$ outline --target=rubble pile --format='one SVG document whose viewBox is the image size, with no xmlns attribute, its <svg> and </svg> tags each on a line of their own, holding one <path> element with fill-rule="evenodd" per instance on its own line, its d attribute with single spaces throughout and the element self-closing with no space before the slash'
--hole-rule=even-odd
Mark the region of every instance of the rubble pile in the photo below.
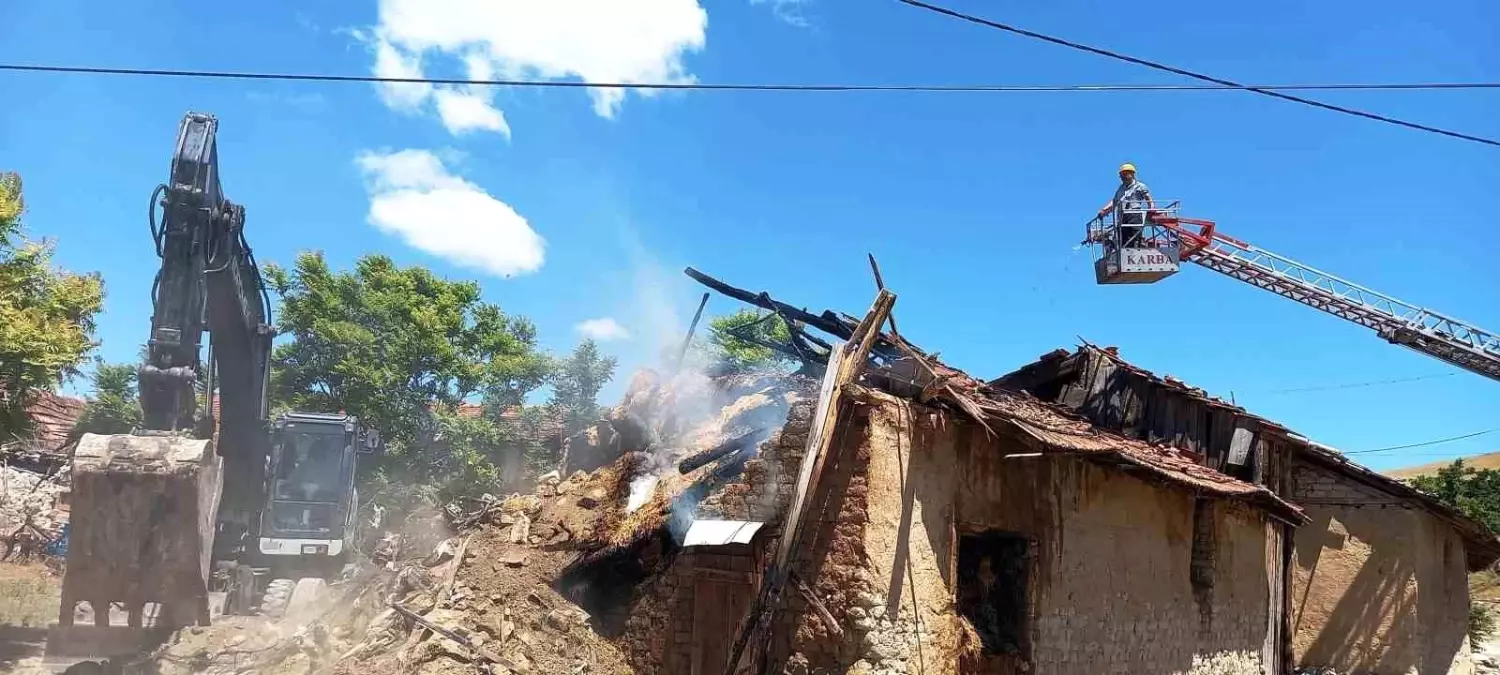
<svg viewBox="0 0 1500 675">
<path fill-rule="evenodd" d="M 67 521 L 67 514 L 60 499 L 67 490 L 67 479 L 42 474 L 10 466 L 0 465 L 0 536 L 10 536 L 28 524 L 38 529 L 38 534 L 48 539 L 55 537 Z"/>
<path fill-rule="evenodd" d="M 224 618 L 211 627 L 183 629 L 153 655 L 125 670 L 140 673 L 237 675 L 259 673 L 392 675 L 470 673 L 479 667 L 495 673 L 621 673 L 650 671 L 632 662 L 638 651 L 631 627 L 632 610 L 651 603 L 655 580 L 671 561 L 701 499 L 740 475 L 786 421 L 789 409 L 808 408 L 816 383 L 798 377 L 737 375 L 711 379 L 692 373 L 667 380 L 645 372 L 637 376 L 625 398 L 583 441 L 593 442 L 606 427 L 611 461 L 593 470 L 556 471 L 541 477 L 531 494 L 484 495 L 478 504 L 449 509 L 434 523 L 435 514 L 421 514 L 417 528 L 411 520 L 376 546 L 376 560 L 357 578 L 332 585 L 315 607 L 274 622 L 255 617 Z M 604 458 L 597 444 L 588 451 Z"/>
</svg>

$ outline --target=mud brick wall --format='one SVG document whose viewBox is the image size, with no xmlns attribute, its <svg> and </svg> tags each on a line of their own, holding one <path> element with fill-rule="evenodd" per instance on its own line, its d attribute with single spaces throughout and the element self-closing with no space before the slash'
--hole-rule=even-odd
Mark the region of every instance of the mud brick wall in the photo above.
<svg viewBox="0 0 1500 675">
<path fill-rule="evenodd" d="M 1346 475 L 1300 459 L 1292 467 L 1294 499 L 1313 521 L 1295 530 L 1292 574 L 1293 648 L 1297 665 L 1333 667 L 1339 673 L 1469 673 L 1472 667 L 1467 634 L 1468 594 L 1464 542 L 1453 528 L 1422 509 Z"/>
<path fill-rule="evenodd" d="M 772 528 L 778 526 L 785 511 L 789 506 L 802 459 L 806 451 L 807 439 L 816 405 L 816 400 L 803 400 L 790 405 L 785 424 L 760 445 L 757 454 L 746 462 L 743 473 L 704 499 L 695 511 L 698 518 L 763 522 Z"/>
<path fill-rule="evenodd" d="M 1017 440 L 995 439 L 948 413 L 868 392 L 840 434 L 838 464 L 829 468 L 837 485 L 819 506 L 819 540 L 799 554 L 795 569 L 839 624 L 842 634 L 831 632 L 800 594 L 788 593 L 790 611 L 781 617 L 773 652 L 791 673 L 829 671 L 867 674 L 987 672 L 1095 675 L 1102 672 L 1189 673 L 1233 663 L 1233 672 L 1259 672 L 1271 640 L 1272 567 L 1270 538 L 1276 530 L 1257 509 L 1212 499 L 1197 511 L 1210 525 L 1194 527 L 1195 496 L 1187 491 L 1071 457 L 1002 458 L 1003 454 L 1033 452 Z M 975 632 L 956 608 L 960 540 L 993 530 L 1025 538 L 1026 607 L 1020 654 L 983 654 Z M 1199 586 L 1192 575 L 1195 535 L 1199 540 Z"/>
<path fill-rule="evenodd" d="M 680 577 L 670 572 L 655 577 L 637 590 L 637 600 L 631 607 L 624 627 L 624 638 L 620 643 L 632 668 L 638 673 L 663 673 L 676 672 L 667 668 L 671 655 L 674 620 L 678 602 Z"/>
<path fill-rule="evenodd" d="M 844 414 L 846 420 L 836 435 L 823 471 L 819 490 L 808 500 L 807 529 L 790 562 L 794 574 L 783 596 L 783 610 L 773 628 L 771 657 L 774 663 L 784 664 L 790 673 L 826 671 L 842 672 L 861 658 L 863 633 L 854 629 L 855 615 L 850 611 L 871 604 L 876 586 L 866 561 L 865 534 L 870 519 L 868 466 L 873 448 L 863 429 L 868 425 L 869 407 L 852 405 Z M 813 607 L 809 596 L 830 613 L 836 625 L 830 626 L 823 613 Z"/>
</svg>

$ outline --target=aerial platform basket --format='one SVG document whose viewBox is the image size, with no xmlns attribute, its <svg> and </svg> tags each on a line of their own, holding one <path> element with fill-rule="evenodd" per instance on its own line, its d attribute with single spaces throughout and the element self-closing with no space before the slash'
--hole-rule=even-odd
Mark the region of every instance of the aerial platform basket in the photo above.
<svg viewBox="0 0 1500 675">
<path fill-rule="evenodd" d="M 1183 239 L 1180 235 L 1179 203 L 1174 201 L 1164 207 L 1132 209 L 1113 209 L 1089 221 L 1085 243 L 1095 245 L 1098 253 L 1094 266 L 1097 284 L 1143 284 L 1152 283 L 1177 273 L 1184 256 Z"/>
</svg>

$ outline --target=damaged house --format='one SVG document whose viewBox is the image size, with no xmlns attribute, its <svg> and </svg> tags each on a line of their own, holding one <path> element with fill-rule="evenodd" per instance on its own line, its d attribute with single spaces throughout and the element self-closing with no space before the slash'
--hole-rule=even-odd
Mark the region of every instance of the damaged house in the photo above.
<svg viewBox="0 0 1500 675">
<path fill-rule="evenodd" d="M 1308 519 L 1301 509 L 1261 483 L 1206 466 L 1194 452 L 1116 432 L 1026 393 L 984 384 L 927 356 L 895 334 L 881 331 L 895 297 L 884 292 L 864 320 L 806 312 L 715 282 L 725 293 L 789 315 L 799 329 L 811 325 L 838 338 L 819 351 L 812 339 L 785 347 L 828 364 L 817 386 L 781 387 L 780 422 L 753 447 L 730 442 L 676 460 L 678 473 L 710 476 L 672 494 L 664 479 L 652 489 L 670 517 L 669 538 L 637 537 L 633 554 L 617 548 L 584 556 L 558 585 L 622 636 L 637 672 L 724 673 L 729 663 L 776 672 L 943 673 L 1279 673 L 1287 670 L 1286 541 Z M 631 581 L 634 591 L 603 596 L 597 588 L 602 578 Z"/>
<path fill-rule="evenodd" d="M 1013 390 L 1023 390 L 1082 415 L 1100 427 L 1138 440 L 1175 446 L 1203 466 L 1261 486 L 1302 509 L 1310 522 L 1293 530 L 1280 555 L 1289 562 L 1283 606 L 1293 664 L 1300 666 L 1326 666 L 1340 673 L 1435 674 L 1469 672 L 1467 573 L 1491 565 L 1500 555 L 1500 541 L 1482 525 L 1413 488 L 1361 466 L 1338 452 L 1172 378 L 1160 378 L 1121 359 L 1115 350 L 1085 346 L 1071 353 L 1060 349 L 990 384 Z"/>
<path fill-rule="evenodd" d="M 896 297 L 883 289 L 865 317 L 810 312 L 688 272 L 714 290 L 783 317 L 791 330 L 785 344 L 766 344 L 802 361 L 797 373 L 732 373 L 675 364 L 634 378 L 622 402 L 587 432 L 568 439 L 565 472 L 542 477 L 535 494 L 482 500 L 478 510 L 448 515 L 457 532 L 424 564 L 441 573 L 400 566 L 391 590 L 364 593 L 392 605 L 361 628 L 325 631 L 332 656 L 292 672 L 467 673 L 481 660 L 515 673 L 787 674 L 1288 675 L 1301 666 L 1331 666 L 1341 675 L 1467 673 L 1464 571 L 1493 561 L 1500 547 L 1473 522 L 1284 429 L 1173 381 L 1155 378 L 1100 349 L 1056 353 L 994 382 L 984 383 L 945 365 L 899 336 L 891 312 Z M 469 642 L 427 640 L 395 605 Z M 310 654 L 305 644 L 294 644 L 274 654 Z"/>
</svg>

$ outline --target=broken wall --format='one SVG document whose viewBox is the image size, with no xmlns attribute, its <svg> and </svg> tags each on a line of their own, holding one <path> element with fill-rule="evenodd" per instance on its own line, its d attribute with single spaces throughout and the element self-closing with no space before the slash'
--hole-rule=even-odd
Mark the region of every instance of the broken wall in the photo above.
<svg viewBox="0 0 1500 675">
<path fill-rule="evenodd" d="M 775 657 L 800 667 L 867 672 L 1095 674 L 1101 672 L 1187 673 L 1208 656 L 1241 663 L 1237 672 L 1257 672 L 1276 643 L 1271 628 L 1275 595 L 1271 573 L 1277 526 L 1251 508 L 1218 500 L 1197 501 L 1187 490 L 1150 482 L 1074 457 L 1044 456 L 1001 458 L 1008 453 L 1035 454 L 1019 441 L 993 437 L 943 412 L 867 391 L 839 433 L 826 480 L 832 484 L 823 504 L 815 503 L 819 519 L 816 537 L 797 560 L 793 573 L 810 580 L 811 593 L 840 626 L 836 634 L 813 602 L 790 591 L 791 608 L 777 629 Z"/>
<path fill-rule="evenodd" d="M 1463 539 L 1451 526 L 1424 510 L 1313 462 L 1296 461 L 1292 470 L 1293 498 L 1312 520 L 1296 530 L 1292 581 L 1293 643 L 1296 664 L 1331 667 L 1340 673 L 1443 675 L 1473 672 L 1467 635 L 1468 593 Z"/>
</svg>

